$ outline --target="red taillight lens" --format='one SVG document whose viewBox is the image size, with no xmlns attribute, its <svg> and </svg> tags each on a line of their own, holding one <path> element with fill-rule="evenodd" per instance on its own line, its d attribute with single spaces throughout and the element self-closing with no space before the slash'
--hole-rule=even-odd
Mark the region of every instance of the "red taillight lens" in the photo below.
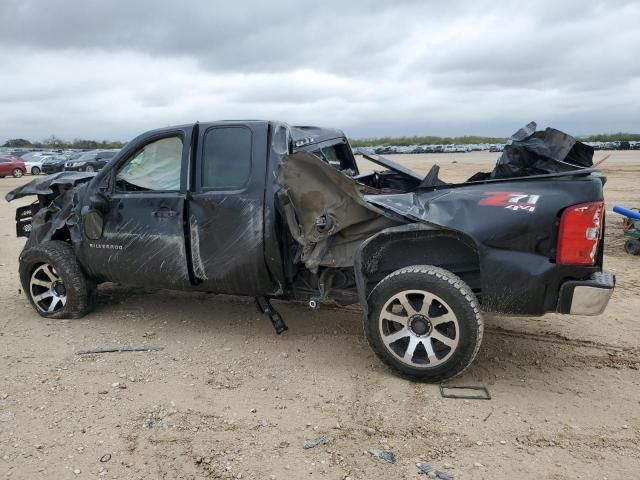
<svg viewBox="0 0 640 480">
<path fill-rule="evenodd" d="M 604 202 L 600 201 L 575 205 L 567 208 L 563 213 L 561 218 L 557 254 L 557 263 L 565 265 L 594 265 L 596 258 L 598 245 L 602 235 L 604 216 Z"/>
</svg>

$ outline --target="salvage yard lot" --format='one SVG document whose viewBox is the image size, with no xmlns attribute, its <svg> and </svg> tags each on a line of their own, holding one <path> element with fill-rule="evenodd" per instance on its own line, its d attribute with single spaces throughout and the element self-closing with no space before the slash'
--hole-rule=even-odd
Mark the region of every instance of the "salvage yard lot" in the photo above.
<svg viewBox="0 0 640 480">
<path fill-rule="evenodd" d="M 442 399 L 437 385 L 414 383 L 398 378 L 377 360 L 365 342 L 359 310 L 325 307 L 315 312 L 302 305 L 284 303 L 277 306 L 291 329 L 278 338 L 267 319 L 256 312 L 253 299 L 102 286 L 97 311 L 78 321 L 42 320 L 19 291 L 16 259 L 25 240 L 15 238 L 14 216 L 16 205 L 0 204 L 0 408 L 0 475 L 9 478 L 238 478 L 419 479 L 416 462 L 426 462 L 460 479 L 553 478 L 635 478 L 640 470 L 640 259 L 623 253 L 619 216 L 608 215 L 605 268 L 617 274 L 617 288 L 605 314 L 599 317 L 548 316 L 543 318 L 486 317 L 485 337 L 478 357 L 465 374 L 450 383 L 484 385 L 491 391 L 492 401 Z M 608 211 L 614 203 L 640 208 L 640 151 L 598 152 L 594 160 L 613 155 L 602 166 L 608 180 L 605 190 Z M 490 170 L 498 154 L 490 153 L 395 156 L 390 157 L 422 173 L 438 162 L 443 180 L 464 180 L 480 169 Z M 164 347 L 160 352 L 112 353 L 78 356 L 77 350 L 118 345 L 149 345 Z M 385 448 L 396 453 L 396 464 L 384 463 L 367 452 Z M 324 434 L 332 437 L 332 442 L 305 451 L 302 444 Z M 0 195 L 29 180 L 0 178 Z"/>
</svg>

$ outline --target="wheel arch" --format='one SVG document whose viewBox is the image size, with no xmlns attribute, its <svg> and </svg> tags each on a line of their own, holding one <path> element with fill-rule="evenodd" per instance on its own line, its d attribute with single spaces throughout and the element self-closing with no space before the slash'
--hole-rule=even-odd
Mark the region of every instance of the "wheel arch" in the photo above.
<svg viewBox="0 0 640 480">
<path fill-rule="evenodd" d="M 435 227 L 423 224 L 410 224 L 385 229 L 363 242 L 356 252 L 354 260 L 354 270 L 360 303 L 367 314 L 367 300 L 373 289 L 384 277 L 396 270 L 413 265 L 433 265 L 452 272 L 465 281 L 479 298 L 481 285 L 480 266 L 480 259 L 477 246 L 469 236 L 457 231 Z"/>
</svg>

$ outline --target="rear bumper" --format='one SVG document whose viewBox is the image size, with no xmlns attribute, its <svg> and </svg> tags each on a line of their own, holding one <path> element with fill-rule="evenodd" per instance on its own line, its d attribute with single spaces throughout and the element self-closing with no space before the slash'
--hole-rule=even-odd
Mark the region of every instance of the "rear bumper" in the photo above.
<svg viewBox="0 0 640 480">
<path fill-rule="evenodd" d="M 561 284 L 557 311 L 560 313 L 578 315 L 598 315 L 604 312 L 615 287 L 615 276 L 609 272 L 596 272 L 588 280 L 574 281 L 568 281 Z"/>
</svg>

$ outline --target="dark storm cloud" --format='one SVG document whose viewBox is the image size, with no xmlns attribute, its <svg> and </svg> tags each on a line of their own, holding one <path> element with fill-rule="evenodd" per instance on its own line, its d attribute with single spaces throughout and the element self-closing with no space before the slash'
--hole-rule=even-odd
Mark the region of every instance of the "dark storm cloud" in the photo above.
<svg viewBox="0 0 640 480">
<path fill-rule="evenodd" d="M 271 71 L 311 65 L 321 62 L 347 66 L 365 56 L 384 57 L 384 51 L 403 35 L 396 25 L 384 25 L 387 20 L 393 23 L 402 21 L 401 12 L 412 5 L 420 5 L 420 1 L 391 3 L 384 1 L 370 1 L 363 4 L 329 1 L 307 5 L 303 2 L 288 1 L 276 2 L 175 2 L 147 1 L 5 0 L 0 7 L 1 17 L 13 20 L 0 31 L 2 43 L 52 50 L 69 48 L 98 49 L 131 49 L 153 54 L 195 57 L 209 70 Z"/>
<path fill-rule="evenodd" d="M 220 118 L 279 118 L 293 122 L 326 124 L 341 127 L 354 136 L 393 134 L 508 134 L 532 118 L 577 133 L 640 129 L 640 63 L 634 57 L 640 49 L 640 6 L 638 2 L 518 1 L 355 1 L 293 2 L 136 1 L 4 0 L 0 4 L 0 59 L 5 68 L 0 74 L 0 138 L 15 136 L 43 137 L 52 133 L 68 137 L 85 136 L 129 138 L 140 130 L 166 124 Z"/>
</svg>

